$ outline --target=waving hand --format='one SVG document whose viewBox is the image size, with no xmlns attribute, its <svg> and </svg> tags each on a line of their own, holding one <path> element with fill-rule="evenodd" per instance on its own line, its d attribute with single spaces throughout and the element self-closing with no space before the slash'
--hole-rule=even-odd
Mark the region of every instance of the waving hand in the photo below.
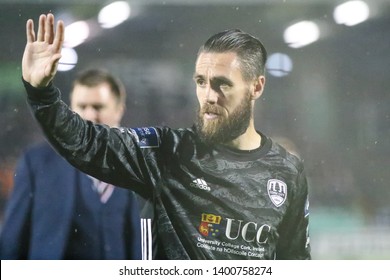
<svg viewBox="0 0 390 280">
<path fill-rule="evenodd" d="M 64 39 L 64 24 L 61 20 L 57 22 L 56 30 L 54 30 L 54 15 L 49 13 L 49 14 L 40 16 L 39 19 L 38 31 L 37 36 L 35 33 L 33 20 L 29 19 L 26 24 L 27 42 L 23 56 L 22 65 L 22 71 L 23 79 L 35 87 L 46 87 L 56 74 L 58 62 L 61 57 L 61 51 Z"/>
</svg>

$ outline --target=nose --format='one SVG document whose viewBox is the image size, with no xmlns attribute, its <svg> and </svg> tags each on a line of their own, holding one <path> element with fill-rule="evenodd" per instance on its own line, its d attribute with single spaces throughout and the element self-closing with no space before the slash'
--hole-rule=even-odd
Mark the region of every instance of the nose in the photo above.
<svg viewBox="0 0 390 280">
<path fill-rule="evenodd" d="M 206 91 L 206 102 L 211 103 L 209 104 L 214 104 L 218 102 L 219 93 L 210 85 L 208 85 Z"/>
</svg>

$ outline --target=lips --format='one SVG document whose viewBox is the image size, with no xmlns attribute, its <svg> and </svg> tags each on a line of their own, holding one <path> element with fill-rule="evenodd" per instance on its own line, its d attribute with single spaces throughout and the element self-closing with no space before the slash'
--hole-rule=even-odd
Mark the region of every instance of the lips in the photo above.
<svg viewBox="0 0 390 280">
<path fill-rule="evenodd" d="M 202 108 L 201 110 L 201 114 L 203 117 L 203 119 L 207 121 L 212 120 L 216 120 L 224 115 L 224 112 L 222 108 L 218 106 L 219 105 L 205 103 Z"/>
<path fill-rule="evenodd" d="M 205 119 L 210 120 L 215 119 L 219 117 L 219 114 L 211 112 L 206 112 L 205 114 L 204 112 Z"/>
</svg>

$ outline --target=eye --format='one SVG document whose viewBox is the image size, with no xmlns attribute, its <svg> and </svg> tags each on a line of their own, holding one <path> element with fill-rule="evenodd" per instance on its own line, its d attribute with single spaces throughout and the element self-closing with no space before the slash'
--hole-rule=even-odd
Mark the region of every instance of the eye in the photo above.
<svg viewBox="0 0 390 280">
<path fill-rule="evenodd" d="M 93 105 L 94 110 L 99 111 L 101 111 L 102 110 L 104 106 L 100 104 L 96 105 Z"/>
<path fill-rule="evenodd" d="M 219 86 L 219 88 L 223 91 L 229 90 L 231 87 L 232 86 L 226 83 L 221 83 Z"/>
<path fill-rule="evenodd" d="M 200 87 L 204 87 L 206 85 L 206 81 L 203 79 L 199 78 L 195 80 L 196 85 Z"/>
</svg>

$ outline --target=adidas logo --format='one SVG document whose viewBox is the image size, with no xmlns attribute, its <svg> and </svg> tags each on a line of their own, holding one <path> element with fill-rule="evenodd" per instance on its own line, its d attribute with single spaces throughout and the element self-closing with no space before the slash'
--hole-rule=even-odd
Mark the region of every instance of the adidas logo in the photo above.
<svg viewBox="0 0 390 280">
<path fill-rule="evenodd" d="M 207 184 L 205 180 L 201 179 L 196 179 L 189 185 L 192 187 L 198 188 L 203 190 L 210 191 L 211 189 Z"/>
</svg>

